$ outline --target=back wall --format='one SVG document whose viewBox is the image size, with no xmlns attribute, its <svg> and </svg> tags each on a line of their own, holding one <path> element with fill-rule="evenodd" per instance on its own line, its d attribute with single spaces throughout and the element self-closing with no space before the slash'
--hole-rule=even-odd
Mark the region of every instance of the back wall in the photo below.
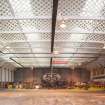
<svg viewBox="0 0 105 105">
<path fill-rule="evenodd" d="M 19 81 L 24 82 L 33 82 L 33 80 L 38 82 L 36 83 L 41 83 L 41 78 L 42 80 L 43 75 L 50 72 L 50 68 L 33 68 L 35 69 L 26 68 L 22 69 L 24 68 L 17 68 L 17 69 L 14 73 L 14 81 L 17 82 L 21 82 Z M 60 75 L 61 75 L 62 80 L 64 80 L 68 81 L 68 82 L 72 80 L 72 81 L 76 82 L 81 81 L 81 82 L 85 82 L 90 80 L 90 72 L 86 70 L 79 68 L 77 68 L 74 70 L 67 68 L 54 68 L 54 72 L 59 74 Z"/>
</svg>

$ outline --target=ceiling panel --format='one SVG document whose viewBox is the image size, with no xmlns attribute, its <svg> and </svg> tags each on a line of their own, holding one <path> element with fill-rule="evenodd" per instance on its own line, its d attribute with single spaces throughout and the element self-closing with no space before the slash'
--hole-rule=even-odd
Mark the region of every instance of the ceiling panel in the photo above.
<svg viewBox="0 0 105 105">
<path fill-rule="evenodd" d="M 19 0 L 9 0 L 14 11 L 15 16 L 20 17 L 27 17 L 42 16 L 50 16 L 51 18 L 52 10 L 52 0 L 43 0 L 45 1 L 41 0 L 21 0 L 23 1 Z"/>
<path fill-rule="evenodd" d="M 99 43 L 89 42 L 74 42 L 70 41 L 72 42 L 68 41 L 55 41 L 55 45 L 54 43 L 55 47 L 63 47 L 61 48 L 65 47 L 69 47 L 70 49 L 70 47 L 74 48 L 79 47 L 92 47 L 103 48 L 104 46 L 104 44 L 103 43 Z"/>
<path fill-rule="evenodd" d="M 60 47 L 61 45 L 62 48 L 67 47 L 78 47 L 82 44 L 77 42 L 73 42 L 61 41 L 55 41 L 54 46 L 55 47 Z"/>
<path fill-rule="evenodd" d="M 0 30 L 1 32 L 10 31 L 17 31 L 21 32 L 21 29 L 19 25 L 17 20 L 0 20 Z"/>
<path fill-rule="evenodd" d="M 86 39 L 88 40 L 86 41 L 98 41 L 105 42 L 105 34 L 88 34 Z"/>
<path fill-rule="evenodd" d="M 25 34 L 27 38 L 27 41 L 29 42 L 33 41 L 32 42 L 38 41 L 36 42 L 41 41 L 51 41 L 51 33 L 35 33 L 31 34 Z"/>
<path fill-rule="evenodd" d="M 56 33 L 55 37 L 55 41 L 59 40 L 62 41 L 62 40 L 65 41 L 78 41 L 85 40 L 87 36 L 86 34 L 77 34 L 63 33 Z"/>
<path fill-rule="evenodd" d="M 10 10 L 9 5 L 7 1 L 8 0 L 0 0 L 0 16 L 12 16 L 11 9 Z"/>
<path fill-rule="evenodd" d="M 36 19 L 32 20 L 19 20 L 19 23 L 22 28 L 23 31 L 28 31 L 26 30 L 31 31 L 50 31 L 51 29 L 51 20 L 39 19 Z"/>
<path fill-rule="evenodd" d="M 40 47 L 44 47 L 42 48 L 47 47 L 51 46 L 50 45 L 50 41 L 40 41 L 30 42 L 26 41 L 28 42 L 18 42 L 6 43 L 9 45 L 6 45 L 12 48 L 29 48 L 31 46 L 33 48 L 34 48 L 37 47 L 35 48 Z"/>
<path fill-rule="evenodd" d="M 80 52 L 85 53 L 99 53 L 103 50 L 101 49 L 78 49 L 77 53 L 82 53 Z"/>
<path fill-rule="evenodd" d="M 28 43 L 32 46 L 30 47 L 44 47 L 42 48 L 46 47 L 50 47 L 51 46 L 51 42 L 49 41 L 43 41 L 39 42 L 30 42 Z"/>
<path fill-rule="evenodd" d="M 46 53 L 50 53 L 50 48 L 32 48 L 28 47 L 30 48 L 9 48 L 1 49 L 3 53 L 43 53 L 41 54 Z"/>
<path fill-rule="evenodd" d="M 64 21 L 66 25 L 66 27 L 65 28 L 61 28 L 60 25 L 60 24 L 63 22 L 58 20 L 57 22 L 56 31 L 59 32 L 64 32 L 79 33 L 89 33 L 100 32 L 102 32 L 100 33 L 105 32 L 105 25 L 104 27 L 105 21 L 103 20 L 64 20 Z"/>
<path fill-rule="evenodd" d="M 50 53 L 51 50 L 50 47 L 48 48 L 32 48 L 32 52 L 35 53 L 39 53 L 37 52 L 42 53 L 40 52 L 45 53 Z"/>
<path fill-rule="evenodd" d="M 4 41 L 8 43 L 15 42 L 24 42 L 28 41 L 29 42 L 42 41 L 50 41 L 51 39 L 51 33 L 37 33 L 29 34 L 15 33 L 7 33 L 9 34 L 6 33 L 4 34 L 0 34 L 0 41 L 4 42 L 2 41 Z"/>
<path fill-rule="evenodd" d="M 83 42 L 82 44 L 81 42 L 81 47 L 92 47 L 103 48 L 104 46 L 104 44 L 103 43 L 93 42 Z"/>
<path fill-rule="evenodd" d="M 87 41 L 92 42 L 103 42 L 104 44 L 105 38 L 105 34 L 79 34 L 75 33 L 77 34 L 73 33 L 75 34 L 67 33 L 56 33 L 55 37 L 55 41 L 72 41 L 70 42 L 78 41 L 76 42 L 81 41 L 85 41 L 89 42 Z"/>
<path fill-rule="evenodd" d="M 104 17 L 105 15 L 105 9 L 104 4 L 105 6 L 105 1 L 103 0 L 60 0 L 58 6 L 58 15 L 59 13 L 58 17 L 62 16 L 60 15 L 65 16 L 74 17 L 78 17 L 85 18 L 83 17 L 88 18 L 97 18 Z"/>
<path fill-rule="evenodd" d="M 8 33 L 2 34 L 1 32 L 0 37 L 0 41 L 8 41 L 6 42 L 10 41 L 11 41 L 11 42 L 16 40 L 21 41 L 25 41 L 26 39 L 25 35 L 23 34 L 16 33 L 12 34 L 14 33 L 10 33 L 6 34 Z"/>
<path fill-rule="evenodd" d="M 18 58 L 13 58 L 16 59 L 18 61 L 22 61 L 22 60 L 26 62 L 31 61 L 41 61 L 42 62 L 51 60 L 48 58 L 39 58 L 31 57 L 33 58 L 24 57 L 20 57 Z"/>
<path fill-rule="evenodd" d="M 26 32 L 32 32 L 43 31 L 41 32 L 46 31 L 50 31 L 51 29 L 51 20 L 43 19 L 36 19 L 32 20 L 33 19 L 29 20 L 4 20 L 0 21 L 0 27 L 1 25 L 0 30 L 1 32 L 5 32 L 9 31 L 10 33 L 13 32 L 23 32 L 21 31 Z"/>
<path fill-rule="evenodd" d="M 50 58 L 34 58 L 36 57 L 32 58 L 26 58 L 28 57 L 24 58 L 26 57 L 22 58 L 21 57 L 19 58 L 13 58 L 14 60 L 24 66 L 40 66 L 38 67 L 43 66 L 50 66 Z"/>
</svg>

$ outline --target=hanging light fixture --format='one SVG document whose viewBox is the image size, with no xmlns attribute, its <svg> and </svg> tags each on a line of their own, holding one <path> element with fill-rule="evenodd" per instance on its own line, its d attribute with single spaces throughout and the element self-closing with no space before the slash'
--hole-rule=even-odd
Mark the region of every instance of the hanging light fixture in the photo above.
<svg viewBox="0 0 105 105">
<path fill-rule="evenodd" d="M 61 28 L 66 28 L 66 24 L 65 24 L 64 20 L 63 20 L 60 25 Z"/>
<path fill-rule="evenodd" d="M 60 19 L 61 20 L 60 25 L 61 28 L 66 28 L 66 25 L 64 19 L 64 17 L 61 12 L 60 14 L 59 12 L 58 16 Z"/>
<path fill-rule="evenodd" d="M 103 49 L 105 49 L 105 45 L 104 44 Z"/>
</svg>

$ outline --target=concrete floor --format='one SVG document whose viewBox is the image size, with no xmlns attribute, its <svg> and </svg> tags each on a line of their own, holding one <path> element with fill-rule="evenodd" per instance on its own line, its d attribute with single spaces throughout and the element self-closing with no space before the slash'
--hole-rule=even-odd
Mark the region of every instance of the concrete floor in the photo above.
<svg viewBox="0 0 105 105">
<path fill-rule="evenodd" d="M 71 92 L 68 90 L 20 90 L 16 91 L 0 91 L 0 105 L 105 105 L 105 93 L 96 93 L 80 92 L 82 93 Z"/>
</svg>

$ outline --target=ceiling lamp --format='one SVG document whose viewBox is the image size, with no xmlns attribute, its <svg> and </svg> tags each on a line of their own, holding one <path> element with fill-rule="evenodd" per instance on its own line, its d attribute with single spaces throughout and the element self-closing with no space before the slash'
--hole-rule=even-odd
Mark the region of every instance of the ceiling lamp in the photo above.
<svg viewBox="0 0 105 105">
<path fill-rule="evenodd" d="M 66 24 L 65 24 L 64 20 L 63 20 L 60 25 L 61 28 L 66 28 Z"/>
<path fill-rule="evenodd" d="M 102 48 L 105 49 L 105 46 Z"/>
<path fill-rule="evenodd" d="M 82 65 L 81 61 L 79 64 L 78 62 L 78 66 L 81 66 Z"/>
</svg>

